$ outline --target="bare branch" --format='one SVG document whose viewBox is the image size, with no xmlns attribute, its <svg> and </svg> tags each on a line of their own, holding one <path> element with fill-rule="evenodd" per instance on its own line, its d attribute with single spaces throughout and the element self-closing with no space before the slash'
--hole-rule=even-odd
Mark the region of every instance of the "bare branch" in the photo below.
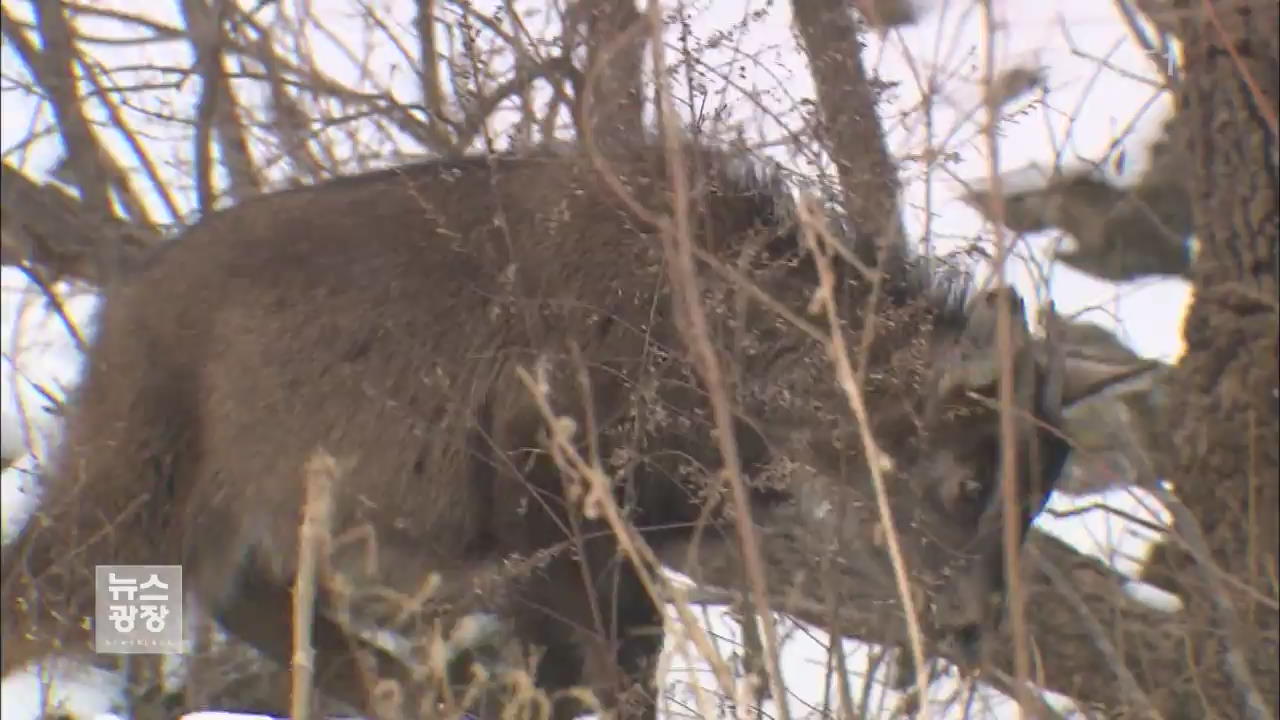
<svg viewBox="0 0 1280 720">
<path fill-rule="evenodd" d="M 423 103 L 431 117 L 443 121 L 448 117 L 446 110 L 447 105 L 444 95 L 439 70 L 439 62 L 435 31 L 436 15 L 436 0 L 417 0 L 416 28 L 419 41 L 418 71 L 421 79 L 422 95 Z"/>
<path fill-rule="evenodd" d="M 230 180 L 229 195 L 237 202 L 257 193 L 261 189 L 243 129 L 237 116 L 235 97 L 225 73 L 223 53 L 224 24 L 233 4 L 231 0 L 182 0 L 181 9 L 188 28 L 202 86 L 197 111 L 196 154 L 196 176 L 201 213 L 209 213 L 213 208 L 212 167 L 210 142 L 212 133 L 216 133 L 222 164 L 226 167 Z"/>
<path fill-rule="evenodd" d="M 1111 661 L 1119 657 L 1122 668 L 1130 668 L 1140 688 L 1163 689 L 1164 671 L 1151 660 L 1178 656 L 1186 630 L 1184 617 L 1147 607 L 1129 597 L 1124 589 L 1129 580 L 1096 559 L 1082 554 L 1056 537 L 1034 530 L 1029 534 L 1027 552 L 1034 562 L 1024 563 L 1023 589 L 1028 606 L 1036 609 L 1027 616 L 1029 633 L 1038 648 L 1047 649 L 1039 659 L 1040 687 L 1070 696 L 1085 705 L 1113 708 L 1129 707 L 1131 696 L 1117 681 Z M 784 569 L 769 590 L 772 607 L 818 627 L 832 628 L 834 633 L 874 644 L 899 646 L 905 636 L 902 612 L 890 579 L 838 558 L 824 565 L 822 560 L 830 555 L 826 539 L 815 537 L 814 523 L 800 507 L 790 507 L 762 517 L 764 561 L 769 568 Z M 732 543 L 706 542 L 694 548 L 680 547 L 663 550 L 662 563 L 687 575 L 702 587 L 687 596 L 693 601 L 727 605 L 734 593 L 717 588 L 734 588 L 739 579 L 737 549 Z M 1008 636 L 992 639 L 991 667 L 1013 675 L 1013 652 Z M 1117 655 L 1107 656 L 1080 618 L 1084 607 L 1104 628 Z M 926 636 L 928 655 L 959 663 L 964 660 L 938 637 Z M 1083 607 L 1065 596 L 1041 569 L 1047 563 L 1070 582 Z M 817 601 L 826 591 L 835 597 L 830 604 Z M 1158 706 L 1163 708 L 1168 695 L 1160 692 Z"/>
<path fill-rule="evenodd" d="M 905 236 L 898 205 L 899 185 L 896 166 L 887 149 L 876 110 L 877 99 L 861 57 L 861 40 L 856 20 L 845 3 L 814 0 L 796 0 L 792 5 L 793 15 L 814 77 L 822 119 L 822 137 L 835 163 L 843 192 L 844 206 L 852 227 L 856 229 L 855 254 L 863 264 L 896 273 Z"/>
<path fill-rule="evenodd" d="M 0 27 L 49 99 L 65 147 L 68 160 L 72 163 L 85 212 L 102 221 L 115 217 L 111 202 L 108 175 L 102 164 L 103 150 L 90 127 L 75 82 L 75 53 L 72 29 L 65 15 L 62 3 L 57 0 L 36 0 L 33 4 L 42 49 L 36 49 L 8 12 L 0 9 Z M 120 249 L 107 242 L 99 242 L 85 246 L 92 249 L 98 268 L 93 274 L 103 281 L 110 282 L 118 271 Z"/>
<path fill-rule="evenodd" d="M 598 145 L 607 152 L 619 141 L 624 142 L 644 135 L 642 122 L 643 96 L 642 88 L 643 28 L 637 25 L 643 21 L 632 0 L 577 0 L 565 15 L 566 47 L 574 47 L 581 27 L 585 25 L 585 41 L 587 48 L 587 71 L 595 78 L 592 104 L 579 107 L 579 135 L 585 135 L 587 125 L 595 136 L 604 139 Z"/>
<path fill-rule="evenodd" d="M 79 277 L 96 283 L 101 281 L 97 259 L 102 245 L 109 243 L 119 246 L 122 268 L 132 267 L 146 249 L 160 242 L 160 237 L 154 230 L 110 217 L 103 219 L 85 208 L 84 203 L 54 186 L 37 184 L 6 162 L 3 166 L 3 184 L 0 193 L 0 204 L 3 208 L 2 223 L 4 237 L 0 249 L 0 257 L 5 265 L 30 265 L 41 268 L 52 280 L 68 277 Z"/>
</svg>

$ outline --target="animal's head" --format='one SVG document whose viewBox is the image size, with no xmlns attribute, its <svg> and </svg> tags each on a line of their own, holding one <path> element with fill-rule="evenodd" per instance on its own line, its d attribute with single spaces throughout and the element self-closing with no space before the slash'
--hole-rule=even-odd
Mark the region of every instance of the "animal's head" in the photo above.
<svg viewBox="0 0 1280 720">
<path fill-rule="evenodd" d="M 1021 539 L 1051 494 L 1072 445 L 1062 430 L 1065 408 L 1152 369 L 1154 364 L 1135 359 L 1109 362 L 1066 353 L 1052 326 L 1043 340 L 1030 335 L 1022 301 L 1014 292 L 971 294 L 967 275 L 938 271 L 922 261 L 912 271 L 895 275 L 878 302 L 874 319 L 866 315 L 868 284 L 864 276 L 837 256 L 831 257 L 839 330 L 859 377 L 870 429 L 878 447 L 892 460 L 884 475 L 896 527 L 913 580 L 922 585 L 931 624 L 971 646 L 998 619 L 1007 583 L 1004 558 L 1005 486 L 1014 493 L 1016 512 L 1011 521 Z M 797 227 L 797 211 L 778 176 L 759 164 L 735 166 L 712 154 L 709 179 L 696 186 L 705 208 L 703 242 L 729 245 L 706 247 L 744 275 L 775 304 L 757 303 L 739 289 L 717 295 L 716 288 L 736 287 L 733 282 L 703 284 L 708 317 L 722 349 L 736 361 L 727 374 L 743 414 L 773 452 L 805 463 L 857 495 L 870 540 L 880 533 L 865 451 L 846 392 L 831 361 L 830 345 L 815 336 L 828 334 L 827 316 L 810 312 L 818 273 L 812 250 Z M 999 393 L 1003 353 L 1012 363 L 1012 395 L 1003 429 Z M 1009 318 L 1008 342 L 1002 347 L 997 330 L 1002 308 Z M 842 240 L 852 234 L 837 223 L 830 229 Z M 742 250 L 752 250 L 751 260 L 739 262 Z M 793 320 L 810 324 L 803 332 Z"/>
<path fill-rule="evenodd" d="M 899 466 L 887 482 L 905 484 L 897 510 L 898 528 L 917 576 L 926 586 L 932 624 L 944 637 L 957 642 L 959 651 L 972 655 L 984 633 L 999 621 L 1008 589 L 1005 556 L 1005 523 L 1012 522 L 1020 543 L 1052 493 L 1072 446 L 1063 429 L 1063 410 L 1153 369 L 1156 364 L 1138 360 L 1107 362 L 1067 353 L 1052 322 L 1043 339 L 1030 336 L 1021 299 L 1015 293 L 991 291 L 974 296 L 962 313 L 936 320 L 927 350 L 929 362 L 917 401 L 917 433 L 907 447 L 886 437 L 885 444 L 896 447 Z M 1001 401 L 1002 352 L 1011 359 L 1011 397 Z M 1006 344 L 1001 344 L 997 321 L 1003 305 L 1010 321 Z M 1012 491 L 1016 510 L 1010 518 L 1005 494 Z"/>
<path fill-rule="evenodd" d="M 1015 495 L 1013 522 L 1020 543 L 1053 490 L 1073 444 L 1063 431 L 1064 409 L 1156 369 L 1157 364 L 1135 358 L 1103 360 L 1067 352 L 1052 322 L 1043 339 L 1029 332 L 1022 301 L 1013 291 L 971 294 L 965 276 L 919 272 L 900 296 L 882 300 L 873 326 L 859 312 L 864 295 L 845 305 L 842 331 L 853 364 L 864 368 L 855 381 L 864 397 L 867 421 L 877 448 L 896 532 L 910 575 L 918 590 L 916 604 L 941 639 L 956 640 L 962 652 L 973 653 L 984 634 L 999 622 L 1007 589 L 1004 542 L 1006 487 Z M 842 498 L 852 501 L 839 532 L 858 556 L 848 560 L 870 567 L 894 597 L 884 526 L 880 520 L 865 448 L 845 389 L 840 387 L 828 353 L 815 343 L 772 365 L 760 415 L 776 443 L 789 445 L 789 453 L 832 480 Z M 1010 358 L 1012 390 L 1002 428 L 1000 394 L 1003 352 Z M 997 328 L 1002 307 L 1009 315 L 1007 343 L 1002 346 Z"/>
</svg>

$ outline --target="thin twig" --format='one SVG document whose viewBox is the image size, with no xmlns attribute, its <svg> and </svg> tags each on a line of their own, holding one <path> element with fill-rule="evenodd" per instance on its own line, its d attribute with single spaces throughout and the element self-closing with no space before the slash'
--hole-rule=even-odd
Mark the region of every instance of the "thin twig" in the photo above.
<svg viewBox="0 0 1280 720">
<path fill-rule="evenodd" d="M 1018 435 L 1014 410 L 1015 375 L 1014 370 L 1011 303 L 1004 301 L 1011 291 L 1005 287 L 1004 271 L 1008 252 L 1003 232 L 1004 222 L 1003 194 L 998 161 L 998 133 L 999 105 L 990 90 L 994 82 L 996 33 L 994 11 L 991 0 L 982 0 L 984 44 L 984 76 L 987 118 L 985 128 L 993 226 L 996 248 L 994 275 L 998 296 L 996 329 L 998 353 L 1001 361 L 998 387 L 1001 447 L 1001 489 L 1003 501 L 1003 539 L 1004 575 L 1008 580 L 1006 592 L 1014 650 L 1015 686 L 1020 711 L 1024 713 L 1031 703 L 1027 687 L 1030 671 L 1023 589 L 1020 568 L 1021 534 L 1017 447 Z"/>
<path fill-rule="evenodd" d="M 38 268 L 27 261 L 17 266 L 20 271 L 43 293 L 75 344 L 77 351 L 83 355 L 87 353 L 88 348 L 85 340 L 77 327 L 66 312 L 61 299 L 53 290 L 44 279 Z"/>
<path fill-rule="evenodd" d="M 661 563 L 645 540 L 623 517 L 612 492 L 613 484 L 601 468 L 592 466 L 579 454 L 572 441 L 572 421 L 557 416 L 548 401 L 545 383 L 538 381 L 524 368 L 516 367 L 517 376 L 529 391 L 548 428 L 548 441 L 553 459 L 561 471 L 582 478 L 589 487 L 584 501 L 601 514 L 618 541 L 620 550 L 634 566 L 638 580 L 655 603 L 679 595 L 662 576 L 653 572 Z M 687 602 L 676 602 L 675 606 L 682 622 L 698 650 L 708 660 L 724 694 L 730 694 L 733 683 L 728 669 L 722 661 L 716 662 L 717 654 L 706 632 L 693 615 Z"/>
</svg>

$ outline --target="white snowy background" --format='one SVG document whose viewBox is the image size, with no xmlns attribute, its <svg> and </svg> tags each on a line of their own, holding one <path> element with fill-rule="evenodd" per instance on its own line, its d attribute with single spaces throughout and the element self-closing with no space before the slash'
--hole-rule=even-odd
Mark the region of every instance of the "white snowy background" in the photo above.
<svg viewBox="0 0 1280 720">
<path fill-rule="evenodd" d="M 1110 1 L 1031 2 L 998 0 L 1000 68 L 1031 62 L 1046 67 L 1049 88 L 1043 102 L 1002 125 L 1001 170 L 1020 183 L 1029 164 L 1069 166 L 1102 161 L 1105 171 L 1122 182 L 1139 176 L 1148 146 L 1171 108 L 1171 99 L 1155 95 L 1154 70 L 1131 39 Z M 958 128 L 950 147 L 959 151 L 961 161 L 931 177 L 934 245 L 946 249 L 949 238 L 971 239 L 984 231 L 982 219 L 958 200 L 961 180 L 986 177 L 985 145 L 975 122 L 981 119 L 981 13 L 968 3 L 929 3 L 920 23 L 883 36 L 869 35 L 864 60 L 885 79 L 900 82 L 881 111 L 893 151 L 901 158 L 924 145 L 919 75 L 952 70 L 958 76 L 944 82 L 934 121 L 936 136 Z M 69 334 L 20 271 L 3 268 L 2 397 L 4 455 L 23 459 L 3 473 L 3 540 L 10 541 L 38 500 L 32 473 L 57 441 L 59 424 L 36 386 L 60 393 L 75 384 L 81 361 Z M 1060 312 L 1074 314 L 1112 329 L 1140 355 L 1174 362 L 1181 352 L 1181 324 L 1190 288 L 1181 280 L 1149 280 L 1120 285 L 1095 280 L 1060 264 L 1052 264 L 1047 287 Z M 1055 496 L 1049 510 L 1063 512 L 1086 505 L 1100 508 L 1062 518 L 1045 513 L 1037 525 L 1132 576 L 1137 573 L 1152 541 L 1151 532 L 1104 508 L 1110 507 L 1164 526 L 1168 521 L 1158 503 L 1142 491 L 1126 490 L 1081 497 Z M 761 52 L 763 69 L 746 62 L 738 81 L 765 104 L 780 108 L 812 95 L 811 79 L 790 31 L 789 3 L 773 2 L 766 20 L 752 25 L 740 47 L 745 55 Z M 810 717 L 821 703 L 828 638 L 816 627 L 790 633 L 782 654 L 793 717 Z M 81 718 L 102 717 L 122 706 L 120 678 L 91 668 L 57 668 L 48 697 Z M 669 719 L 700 716 L 688 685 L 710 676 L 705 664 L 673 647 L 667 685 L 676 687 L 664 712 Z M 39 716 L 40 683 L 33 671 L 6 679 L 0 689 L 3 720 L 25 720 Z M 906 161 L 902 173 L 908 231 L 918 238 L 924 229 L 925 185 L 920 165 Z M 0 134 L 6 153 L 28 130 L 34 105 L 6 92 Z M 698 32 L 725 27 L 766 3 L 717 0 L 693 19 Z M 62 288 L 68 312 L 83 333 L 90 336 L 96 301 L 90 288 Z M 29 148 L 26 169 L 38 175 L 51 167 L 62 149 L 54 139 Z M 146 12 L 177 25 L 176 7 L 147 0 L 113 0 L 99 4 Z M 1011 701 L 988 691 L 978 699 L 978 716 L 1014 717 Z M 1045 298 L 1044 283 L 1034 283 L 1030 271 L 1012 265 L 1008 275 L 1025 297 Z M 855 687 L 860 687 L 869 656 L 864 644 L 844 642 Z M 189 65 L 189 49 L 177 44 L 149 51 L 142 59 Z M 322 17 L 337 18 L 353 9 L 341 0 L 311 0 L 310 9 Z M 1176 600 L 1135 582 L 1133 592 L 1173 612 Z M 342 80 L 357 70 L 335 50 L 326 72 Z M 735 625 L 713 607 L 712 628 L 727 639 L 739 637 Z M 1042 263 L 1056 235 L 1027 238 Z M 939 699 L 955 689 L 953 683 L 940 681 L 930 691 Z M 187 716 L 207 720 L 245 716 L 206 712 Z M 1119 172 L 1107 151 L 1122 151 L 1127 158 Z M 411 81 L 403 71 L 388 75 L 392 87 Z M 893 707 L 897 696 L 882 689 L 884 708 Z M 1117 144 L 1116 139 L 1131 122 L 1136 130 Z M 744 106 L 741 117 L 755 117 L 755 109 Z M 749 121 L 748 132 L 770 128 Z M 1053 703 L 1066 710 L 1070 701 L 1058 697 Z M 18 62 L 6 47 L 4 64 Z M 343 22 L 329 24 L 342 33 Z"/>
</svg>

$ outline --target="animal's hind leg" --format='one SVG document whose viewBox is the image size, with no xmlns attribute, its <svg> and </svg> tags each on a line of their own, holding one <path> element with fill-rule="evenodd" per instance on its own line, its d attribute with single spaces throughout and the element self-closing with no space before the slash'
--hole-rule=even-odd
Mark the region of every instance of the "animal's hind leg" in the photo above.
<svg viewBox="0 0 1280 720">
<path fill-rule="evenodd" d="M 373 674 L 376 678 L 397 681 L 410 707 L 413 696 L 410 673 L 404 664 L 382 649 L 354 635 L 350 635 L 324 613 L 323 601 L 318 597 L 318 606 L 312 630 L 312 646 L 315 652 L 315 687 L 321 691 L 366 712 L 377 713 L 383 709 L 374 706 L 371 683 L 366 679 L 367 672 L 358 659 L 359 654 L 373 661 Z M 236 591 L 228 594 L 217 604 L 214 615 L 225 630 L 247 642 L 284 667 L 291 666 L 293 637 L 291 588 L 250 567 L 241 570 Z"/>
</svg>

